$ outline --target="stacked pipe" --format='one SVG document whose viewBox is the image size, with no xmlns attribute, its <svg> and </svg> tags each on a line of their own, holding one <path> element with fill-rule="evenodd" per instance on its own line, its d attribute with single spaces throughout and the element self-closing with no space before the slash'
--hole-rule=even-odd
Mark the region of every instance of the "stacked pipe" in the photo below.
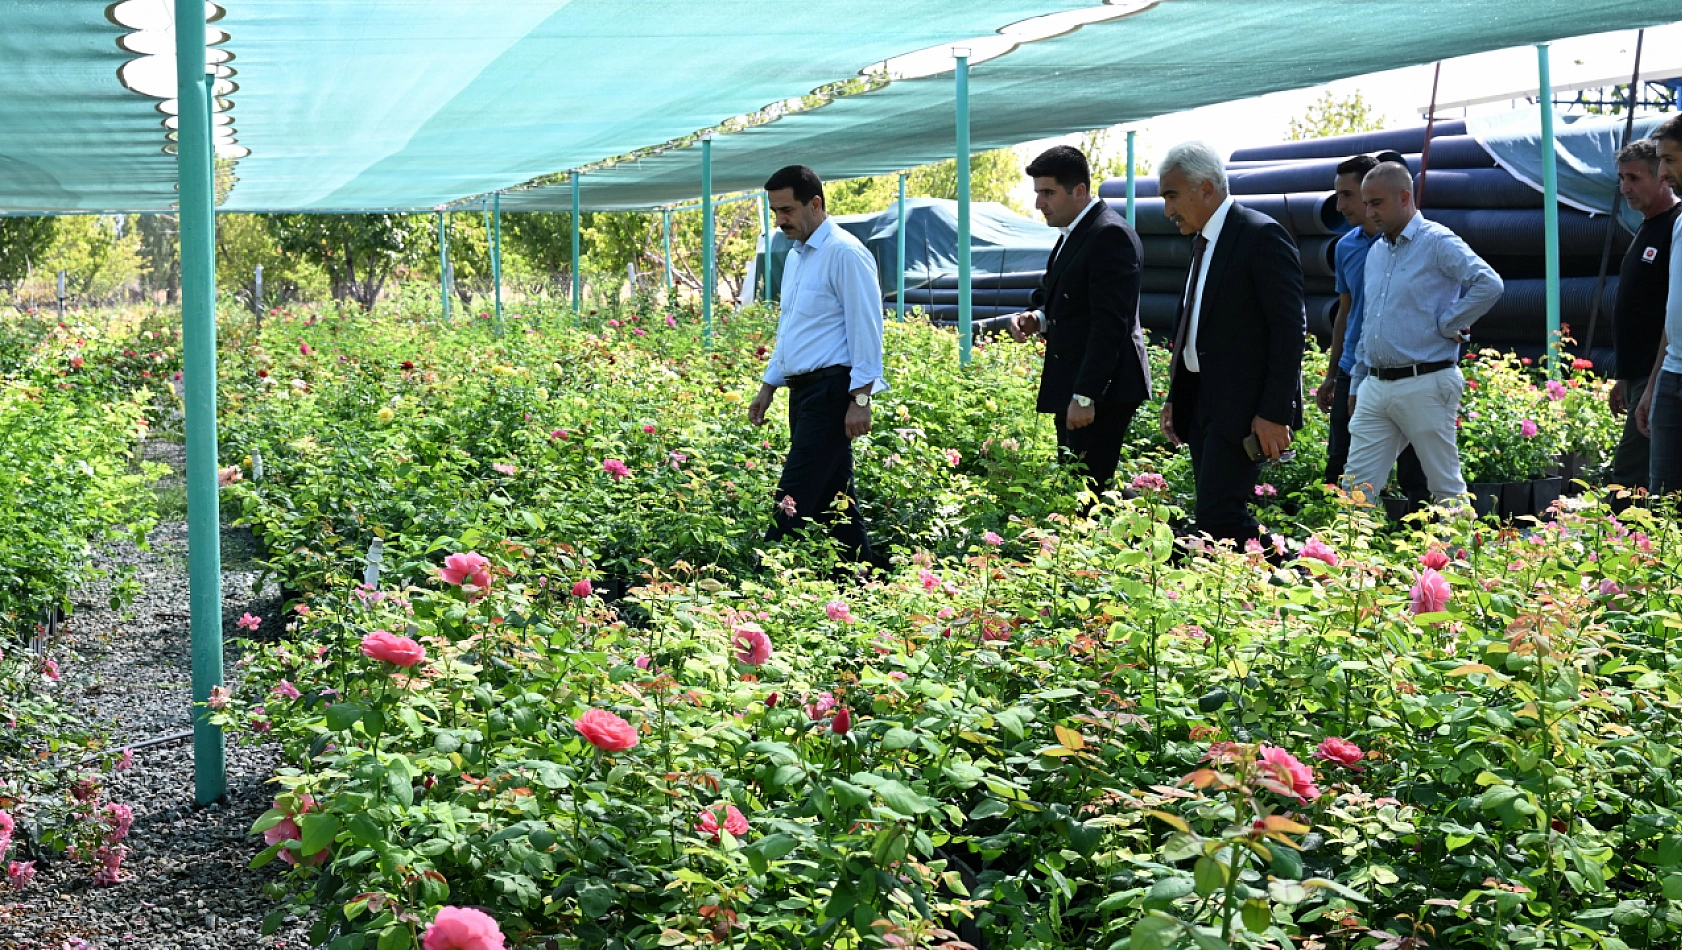
<svg viewBox="0 0 1682 950">
<path fill-rule="evenodd" d="M 972 319 L 981 320 L 1022 311 L 1031 307 L 1031 296 L 1043 276 L 1041 271 L 975 274 L 972 280 Z M 920 286 L 906 288 L 907 307 L 920 307 L 937 322 L 956 322 L 959 299 L 957 275 L 938 276 Z M 892 305 L 892 295 L 888 294 L 887 304 Z"/>
<path fill-rule="evenodd" d="M 1466 131 L 1462 120 L 1436 122 L 1425 179 L 1424 215 L 1449 227 L 1500 273 L 1507 285 L 1503 300 L 1473 328 L 1474 346 L 1541 348 L 1546 338 L 1542 194 L 1504 171 Z M 1332 188 L 1337 164 L 1347 157 L 1389 149 L 1401 152 L 1417 177 L 1426 131 L 1424 126 L 1237 150 L 1227 164 L 1230 189 L 1239 202 L 1281 222 L 1297 243 L 1303 264 L 1308 328 L 1327 344 L 1336 305 L 1332 247 L 1348 226 L 1337 212 Z M 1161 338 L 1170 333 L 1188 275 L 1191 245 L 1164 216 L 1155 178 L 1137 180 L 1136 225 L 1144 245 L 1145 268 L 1140 311 L 1144 327 Z M 1587 331 L 1607 219 L 1564 207 L 1559 210 L 1561 261 L 1561 322 L 1583 336 Z M 1608 278 L 1594 346 L 1611 346 L 1610 310 L 1618 281 Z M 1125 201 L 1126 180 L 1111 179 L 1101 184 L 1099 194 L 1118 206 Z M 1614 252 L 1621 256 L 1631 237 L 1616 227 Z"/>
</svg>

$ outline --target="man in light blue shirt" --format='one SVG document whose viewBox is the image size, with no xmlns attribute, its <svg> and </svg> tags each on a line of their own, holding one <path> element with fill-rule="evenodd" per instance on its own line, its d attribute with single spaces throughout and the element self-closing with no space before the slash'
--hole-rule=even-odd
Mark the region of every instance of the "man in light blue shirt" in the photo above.
<svg viewBox="0 0 1682 950">
<path fill-rule="evenodd" d="M 1339 295 L 1325 380 L 1315 393 L 1317 406 L 1330 417 L 1324 483 L 1338 484 L 1346 468 L 1349 449 L 1350 394 L 1364 314 L 1365 265 L 1371 248 L 1381 235 L 1367 211 L 1361 188 L 1365 176 L 1383 160 L 1401 160 L 1400 153 L 1388 152 L 1377 156 L 1357 155 L 1338 164 L 1334 184 L 1336 209 L 1352 227 L 1335 245 L 1335 291 Z M 1428 496 L 1428 482 L 1411 444 L 1399 456 L 1397 474 L 1402 492 L 1413 502 Z"/>
<path fill-rule="evenodd" d="M 887 388 L 883 378 L 883 305 L 876 264 L 864 245 L 826 216 L 821 179 L 806 166 L 788 166 L 775 173 L 764 185 L 779 229 L 794 242 L 783 272 L 777 339 L 759 391 L 747 409 L 751 423 L 761 426 L 778 388 L 789 388 L 790 450 L 776 491 L 777 503 L 766 542 L 776 542 L 815 519 L 825 522 L 851 562 L 884 563 L 873 557 L 855 492 L 850 440 L 870 432 L 872 395 Z"/>
<path fill-rule="evenodd" d="M 1466 492 L 1458 454 L 1456 422 L 1464 381 L 1458 368 L 1459 348 L 1470 326 L 1498 301 L 1505 287 L 1499 275 L 1448 228 L 1423 218 L 1414 206 L 1412 176 L 1404 165 L 1386 161 L 1367 174 L 1362 187 L 1368 211 L 1383 236 L 1370 250 L 1366 264 L 1364 318 L 1352 382 L 1349 461 L 1343 481 L 1345 489 L 1362 492 L 1369 504 L 1383 486 L 1403 446 L 1411 442 L 1425 471 L 1431 494 L 1438 502 L 1453 500 Z"/>
<path fill-rule="evenodd" d="M 1682 490 L 1682 217 L 1673 227 L 1670 260 L 1670 281 L 1665 314 L 1665 336 L 1649 385 L 1636 410 L 1638 425 L 1645 421 L 1651 442 L 1649 491 L 1656 496 Z M 1658 148 L 1661 175 L 1675 191 L 1682 195 L 1682 116 L 1670 118 L 1656 128 L 1650 137 Z"/>
</svg>

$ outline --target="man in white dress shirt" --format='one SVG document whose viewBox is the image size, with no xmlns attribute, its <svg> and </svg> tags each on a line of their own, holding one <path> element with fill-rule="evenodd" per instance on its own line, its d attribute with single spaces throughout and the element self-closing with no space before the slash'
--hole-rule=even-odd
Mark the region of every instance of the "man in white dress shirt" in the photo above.
<svg viewBox="0 0 1682 950">
<path fill-rule="evenodd" d="M 789 388 L 790 450 L 776 491 L 777 503 L 766 541 L 775 543 L 813 519 L 825 522 L 850 562 L 881 563 L 872 553 L 855 492 L 850 441 L 870 431 L 872 395 L 887 388 L 883 378 L 883 300 L 875 261 L 861 242 L 835 224 L 826 214 L 821 180 L 812 169 L 797 165 L 778 170 L 764 185 L 777 227 L 795 243 L 783 270 L 777 339 L 759 391 L 747 409 L 751 423 L 761 426 L 778 388 Z"/>
</svg>

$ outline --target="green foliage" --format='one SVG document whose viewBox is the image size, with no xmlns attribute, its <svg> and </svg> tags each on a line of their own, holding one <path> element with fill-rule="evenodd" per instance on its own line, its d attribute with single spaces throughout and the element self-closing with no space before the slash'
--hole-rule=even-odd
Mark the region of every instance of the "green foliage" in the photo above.
<svg viewBox="0 0 1682 950">
<path fill-rule="evenodd" d="M 1293 141 L 1323 138 L 1383 129 L 1385 120 L 1365 99 L 1358 89 L 1348 97 L 1338 98 L 1328 91 L 1308 107 L 1303 116 L 1289 120 L 1287 139 Z"/>
<path fill-rule="evenodd" d="M 431 241 L 436 250 L 435 226 L 432 216 L 387 214 L 349 215 L 290 214 L 266 216 L 265 224 L 283 252 L 322 267 L 327 272 L 331 293 L 336 300 L 353 300 L 366 309 L 371 309 L 394 269 L 410 260 Z"/>
<path fill-rule="evenodd" d="M 257 265 L 264 268 L 264 305 L 272 307 L 298 300 L 318 300 L 324 298 L 329 290 L 327 276 L 322 266 L 300 255 L 285 252 L 263 216 L 244 214 L 217 215 L 217 283 L 221 293 L 236 293 L 248 306 L 255 294 L 255 274 Z"/>
<path fill-rule="evenodd" d="M 18 217 L 14 218 L 0 218 L 0 281 L 10 282 L 23 278 L 34 263 L 40 260 L 55 238 L 58 219 L 50 217 Z"/>
<path fill-rule="evenodd" d="M 1018 211 L 1011 194 L 1024 180 L 1024 162 L 1014 149 L 1007 148 L 975 154 L 971 158 L 971 195 L 973 201 L 990 201 L 1002 203 Z M 830 213 L 840 215 L 874 212 L 886 209 L 897 202 L 898 190 L 897 174 L 825 183 L 826 207 Z M 955 199 L 957 195 L 956 159 L 908 170 L 907 197 Z"/>
<path fill-rule="evenodd" d="M 140 239 L 122 215 L 79 215 L 58 217 L 52 241 L 42 256 L 35 260 L 35 270 L 38 277 L 55 274 L 59 270 L 66 271 L 66 292 L 72 299 L 83 303 L 108 302 L 139 276 L 142 267 L 139 253 Z"/>
<path fill-rule="evenodd" d="M 139 239 L 139 251 L 142 269 L 141 285 L 148 294 L 163 290 L 166 303 L 175 303 L 178 297 L 180 280 L 179 225 L 175 215 L 131 215 L 132 226 Z"/>
</svg>

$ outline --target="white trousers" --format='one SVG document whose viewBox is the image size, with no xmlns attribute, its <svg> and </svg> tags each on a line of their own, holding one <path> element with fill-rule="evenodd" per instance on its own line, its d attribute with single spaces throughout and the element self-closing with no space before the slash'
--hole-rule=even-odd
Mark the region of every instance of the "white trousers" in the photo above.
<svg viewBox="0 0 1682 950">
<path fill-rule="evenodd" d="M 1346 490 L 1363 490 L 1370 504 L 1382 490 L 1401 451 L 1411 442 L 1425 473 L 1434 500 L 1441 502 L 1456 498 L 1466 492 L 1458 453 L 1456 424 L 1464 383 L 1460 370 L 1456 367 L 1389 382 L 1370 375 L 1358 388 L 1356 408 L 1349 422 L 1350 448 L 1342 484 Z"/>
</svg>

